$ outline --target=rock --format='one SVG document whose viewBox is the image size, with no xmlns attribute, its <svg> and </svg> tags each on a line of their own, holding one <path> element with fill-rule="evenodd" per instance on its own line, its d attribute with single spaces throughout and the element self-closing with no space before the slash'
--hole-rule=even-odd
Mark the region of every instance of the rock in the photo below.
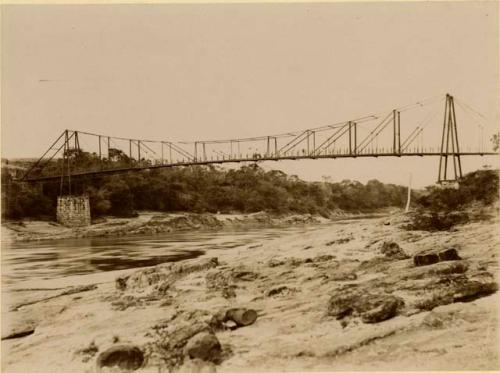
<svg viewBox="0 0 500 373">
<path fill-rule="evenodd" d="M 350 273 L 346 272 L 342 272 L 340 273 L 335 273 L 331 275 L 328 276 L 328 279 L 335 281 L 352 281 L 357 279 L 357 277 L 356 273 L 352 272 Z"/>
<path fill-rule="evenodd" d="M 274 258 L 270 260 L 269 259 L 268 266 L 272 268 L 278 266 L 284 265 L 285 264 L 284 260 L 280 260 L 278 259 Z"/>
<path fill-rule="evenodd" d="M 205 275 L 206 286 L 208 290 L 221 290 L 230 286 L 232 282 L 231 275 L 230 271 L 221 271 L 213 270 L 215 271 L 210 271 Z"/>
<path fill-rule="evenodd" d="M 330 299 L 327 306 L 327 315 L 332 316 L 339 320 L 349 315 L 356 316 L 361 316 L 363 321 L 367 323 L 373 323 L 383 321 L 395 316 L 398 310 L 404 303 L 402 299 L 391 295 L 379 294 L 373 294 L 360 290 L 347 289 L 346 292 L 334 295 Z"/>
<path fill-rule="evenodd" d="M 439 259 L 441 261 L 461 260 L 462 259 L 458 254 L 456 249 L 454 248 L 449 248 L 451 249 L 447 249 L 438 253 Z"/>
<path fill-rule="evenodd" d="M 255 310 L 243 308 L 235 308 L 227 310 L 225 318 L 227 320 L 231 320 L 235 322 L 237 326 L 247 326 L 252 324 L 256 321 L 257 317 L 257 313 Z"/>
<path fill-rule="evenodd" d="M 244 267 L 238 267 L 232 270 L 232 279 L 234 280 L 247 281 L 252 281 L 256 280 L 259 276 L 258 274 L 252 271 L 248 270 Z"/>
<path fill-rule="evenodd" d="M 127 285 L 127 281 L 130 276 L 121 276 L 115 279 L 115 288 L 122 291 L 126 289 Z"/>
<path fill-rule="evenodd" d="M 357 296 L 357 294 L 343 294 L 336 296 L 332 296 L 329 301 L 327 307 L 327 315 L 332 316 L 339 320 L 353 313 L 354 309 L 355 299 Z"/>
<path fill-rule="evenodd" d="M 422 266 L 434 264 L 439 262 L 439 257 L 437 254 L 433 253 L 431 254 L 415 255 L 413 259 L 414 261 L 415 266 Z"/>
<path fill-rule="evenodd" d="M 206 361 L 210 361 L 215 362 L 219 360 L 221 355 L 222 349 L 219 341 L 214 334 L 207 332 L 201 332 L 192 337 L 188 342 L 185 347 L 185 354 L 191 358 L 197 358 Z"/>
<path fill-rule="evenodd" d="M 222 289 L 222 296 L 226 299 L 234 298 L 236 297 L 236 293 L 234 289 L 234 286 L 227 286 L 223 288 Z"/>
<path fill-rule="evenodd" d="M 368 323 L 376 323 L 387 320 L 395 316 L 400 302 L 397 298 L 393 297 L 389 297 L 383 300 L 381 304 L 373 309 L 362 314 L 361 317 L 363 322 Z"/>
<path fill-rule="evenodd" d="M 297 291 L 296 289 L 290 288 L 286 286 L 282 285 L 270 289 L 267 291 L 266 292 L 266 296 L 270 297 L 277 296 L 284 296 Z"/>
<path fill-rule="evenodd" d="M 490 295 L 498 290 L 498 285 L 494 282 L 483 283 L 478 281 L 468 281 L 461 287 L 457 291 L 453 296 L 453 302 L 466 302 L 474 300 L 484 296 Z"/>
<path fill-rule="evenodd" d="M 28 336 L 34 333 L 35 332 L 35 328 L 32 324 L 28 324 L 14 329 L 12 329 L 4 335 L 2 335 L 1 340 L 5 340 L 12 339 L 20 338 Z"/>
<path fill-rule="evenodd" d="M 421 254 L 413 256 L 415 266 L 422 266 L 429 265 L 437 263 L 441 261 L 460 260 L 460 258 L 455 248 L 451 248 L 437 253 Z"/>
<path fill-rule="evenodd" d="M 72 287 L 69 289 L 64 291 L 57 296 L 59 296 L 70 295 L 82 292 L 85 292 L 97 289 L 99 287 L 95 284 L 90 284 L 88 285 L 81 285 Z"/>
<path fill-rule="evenodd" d="M 92 341 L 89 345 L 76 351 L 75 350 L 75 355 L 82 355 L 82 361 L 85 362 L 89 361 L 98 351 L 99 350 L 94 341 Z"/>
<path fill-rule="evenodd" d="M 172 286 L 173 285 L 173 281 L 167 281 L 164 281 L 158 286 L 157 291 L 160 294 L 165 295 Z"/>
<path fill-rule="evenodd" d="M 285 263 L 285 264 L 289 266 L 296 267 L 301 265 L 304 264 L 307 259 L 295 258 L 288 258 Z"/>
<path fill-rule="evenodd" d="M 380 250 L 382 254 L 383 254 L 388 258 L 392 259 L 401 260 L 409 258 L 409 257 L 404 251 L 396 242 L 390 241 L 385 241 L 382 245 Z"/>
<path fill-rule="evenodd" d="M 335 256 L 327 254 L 325 255 L 320 255 L 315 257 L 312 261 L 316 263 L 320 262 L 329 261 L 336 258 L 335 257 Z"/>
<path fill-rule="evenodd" d="M 133 371 L 138 369 L 144 364 L 144 354 L 139 348 L 133 345 L 115 345 L 102 352 L 98 357 L 96 363 L 98 371 L 104 367 L 117 367 L 123 370 Z"/>
<path fill-rule="evenodd" d="M 442 328 L 447 324 L 452 322 L 453 320 L 453 315 L 431 311 L 422 321 L 422 325 L 432 329 L 438 329 Z"/>
<path fill-rule="evenodd" d="M 341 244 L 346 243 L 352 240 L 352 237 L 344 237 L 346 238 L 341 238 L 336 240 L 330 241 L 326 243 L 326 246 L 330 246 L 334 244 Z"/>
<path fill-rule="evenodd" d="M 440 287 L 433 288 L 431 293 L 427 292 L 424 297 L 421 298 L 414 304 L 417 309 L 429 311 L 439 306 L 450 304 L 456 302 L 469 302 L 484 296 L 490 295 L 498 290 L 498 285 L 492 280 L 484 282 L 472 280 L 463 275 L 452 278 L 444 278 Z"/>
<path fill-rule="evenodd" d="M 207 289 L 211 291 L 221 291 L 223 297 L 227 299 L 236 297 L 235 288 L 237 288 L 234 282 L 241 281 L 248 281 L 248 282 L 256 280 L 259 276 L 259 274 L 250 270 L 243 266 L 239 266 L 235 268 L 226 268 L 218 271 L 214 270 L 208 272 L 205 278 Z"/>
<path fill-rule="evenodd" d="M 420 279 L 429 278 L 433 276 L 438 276 L 454 274 L 460 274 L 465 273 L 468 269 L 468 264 L 463 261 L 459 261 L 451 262 L 447 261 L 433 264 L 428 266 L 408 268 L 403 272 L 395 274 L 395 279 L 403 280 L 416 279 Z"/>
<path fill-rule="evenodd" d="M 130 275 L 125 284 L 126 288 L 145 288 L 164 281 L 174 282 L 178 279 L 191 273 L 209 269 L 218 266 L 218 260 L 215 256 L 211 258 L 208 258 L 192 260 L 188 260 L 180 262 L 163 264 L 151 268 L 147 268 L 139 270 Z"/>
</svg>

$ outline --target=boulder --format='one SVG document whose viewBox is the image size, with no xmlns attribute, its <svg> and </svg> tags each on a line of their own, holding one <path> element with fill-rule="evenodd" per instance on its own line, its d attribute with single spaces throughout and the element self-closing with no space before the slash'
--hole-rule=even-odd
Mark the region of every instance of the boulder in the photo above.
<svg viewBox="0 0 500 373">
<path fill-rule="evenodd" d="M 441 261 L 461 260 L 462 259 L 458 254 L 456 249 L 454 248 L 449 248 L 438 253 L 439 259 Z"/>
<path fill-rule="evenodd" d="M 397 298 L 393 297 L 389 297 L 384 299 L 380 305 L 366 312 L 361 315 L 362 321 L 366 323 L 377 323 L 391 318 L 395 316 L 400 302 Z"/>
<path fill-rule="evenodd" d="M 426 254 L 421 254 L 415 255 L 413 259 L 415 266 L 422 266 L 434 264 L 443 261 L 461 260 L 462 259 L 454 248 L 450 248 L 442 251 Z"/>
<path fill-rule="evenodd" d="M 185 347 L 185 354 L 193 359 L 197 358 L 206 361 L 210 361 L 214 362 L 220 359 L 222 350 L 221 345 L 219 341 L 213 333 L 207 332 L 202 332 L 193 336 L 188 342 Z"/>
<path fill-rule="evenodd" d="M 372 294 L 358 290 L 356 291 L 348 290 L 347 292 L 338 294 L 331 297 L 327 306 L 327 315 L 332 316 L 339 320 L 349 315 L 356 316 L 361 316 L 363 322 L 368 323 L 374 323 L 386 320 L 396 315 L 398 310 L 404 303 L 402 299 L 391 295 L 379 294 Z"/>
<path fill-rule="evenodd" d="M 104 367 L 116 367 L 126 371 L 131 371 L 139 369 L 144 364 L 144 354 L 139 348 L 133 345 L 114 345 L 101 353 L 98 357 L 96 363 L 98 371 Z"/>
<path fill-rule="evenodd" d="M 382 254 L 391 259 L 401 260 L 409 258 L 409 257 L 404 251 L 396 242 L 390 241 L 385 241 L 382 245 L 380 250 Z"/>
<path fill-rule="evenodd" d="M 354 309 L 355 299 L 358 296 L 355 294 L 341 294 L 343 295 L 332 296 L 329 301 L 327 307 L 327 315 L 332 316 L 339 320 L 353 313 Z"/>
<path fill-rule="evenodd" d="M 472 281 L 468 281 L 458 288 L 453 295 L 453 302 L 466 302 L 474 300 L 484 296 L 490 295 L 498 290 L 498 285 L 494 282 L 486 282 Z"/>
</svg>

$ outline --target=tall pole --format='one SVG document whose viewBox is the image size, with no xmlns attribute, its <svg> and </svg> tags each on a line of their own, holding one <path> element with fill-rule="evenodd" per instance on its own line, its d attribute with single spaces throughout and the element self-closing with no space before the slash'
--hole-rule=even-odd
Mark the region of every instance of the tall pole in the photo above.
<svg viewBox="0 0 500 373">
<path fill-rule="evenodd" d="M 358 153 L 357 152 L 356 150 L 357 148 L 357 123 L 355 122 L 353 123 L 354 127 L 354 154 Z"/>
<path fill-rule="evenodd" d="M 393 113 L 393 153 L 396 153 L 396 111 L 394 108 Z"/>
<path fill-rule="evenodd" d="M 446 131 L 446 153 L 444 167 L 444 179 L 446 182 L 447 178 L 447 170 L 449 147 L 450 126 L 450 114 L 449 116 L 450 111 L 450 107 L 451 105 L 449 103 L 448 108 L 447 126 Z"/>
<path fill-rule="evenodd" d="M 457 124 L 455 111 L 454 100 L 452 96 L 451 99 L 451 103 L 453 119 L 453 122 L 455 134 L 456 148 L 457 157 L 459 173 L 459 177 L 462 178 L 462 172 L 460 154 L 458 138 Z"/>
<path fill-rule="evenodd" d="M 348 123 L 349 140 L 349 154 L 353 155 L 352 154 L 352 133 L 351 135 L 352 129 L 352 124 L 350 120 Z"/>
<path fill-rule="evenodd" d="M 67 151 L 66 154 L 67 163 L 68 171 L 68 194 L 71 194 L 71 176 L 70 165 L 69 150 L 69 143 L 68 130 L 66 130 L 66 141 L 65 139 Z"/>
<path fill-rule="evenodd" d="M 309 150 L 309 131 L 308 129 L 306 134 L 307 138 L 307 155 L 311 155 L 311 152 Z"/>
<path fill-rule="evenodd" d="M 401 154 L 401 141 L 400 124 L 400 111 L 397 111 L 397 122 L 398 136 L 397 140 L 398 146 L 398 154 Z"/>
<path fill-rule="evenodd" d="M 439 169 L 438 182 L 442 181 L 441 175 L 442 177 L 442 162 L 444 157 L 444 146 L 445 134 L 446 124 L 449 96 L 450 95 L 446 94 L 445 109 L 443 124 L 442 137 L 440 153 L 439 165 Z"/>
</svg>

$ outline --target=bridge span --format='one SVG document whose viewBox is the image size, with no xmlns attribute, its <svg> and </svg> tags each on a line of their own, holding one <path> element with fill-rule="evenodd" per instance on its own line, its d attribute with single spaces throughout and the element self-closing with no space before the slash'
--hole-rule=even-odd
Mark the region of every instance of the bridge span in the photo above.
<svg viewBox="0 0 500 373">
<path fill-rule="evenodd" d="M 247 138 L 239 138 L 220 140 L 196 140 L 191 142 L 136 139 L 104 135 L 75 130 L 64 130 L 48 149 L 22 177 L 21 181 L 38 182 L 60 180 L 69 184 L 77 178 L 174 167 L 232 163 L 313 159 L 332 159 L 382 157 L 439 157 L 438 183 L 462 178 L 461 156 L 490 156 L 498 153 L 485 150 L 482 138 L 473 145 L 468 137 L 464 143 L 459 143 L 455 101 L 463 111 L 464 119 L 469 119 L 469 125 L 477 126 L 478 140 L 483 133 L 482 115 L 460 100 L 446 94 L 387 111 L 333 124 L 293 132 Z M 442 107 L 444 101 L 444 114 Z"/>
</svg>

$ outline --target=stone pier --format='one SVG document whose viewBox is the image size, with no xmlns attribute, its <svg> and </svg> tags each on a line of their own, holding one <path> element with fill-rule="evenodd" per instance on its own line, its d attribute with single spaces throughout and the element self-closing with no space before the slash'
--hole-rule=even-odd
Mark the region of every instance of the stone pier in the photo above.
<svg viewBox="0 0 500 373">
<path fill-rule="evenodd" d="M 91 224 L 89 197 L 85 195 L 83 196 L 69 196 L 62 196 L 58 197 L 57 206 L 57 222 L 68 227 L 76 227 L 87 226 Z"/>
</svg>

